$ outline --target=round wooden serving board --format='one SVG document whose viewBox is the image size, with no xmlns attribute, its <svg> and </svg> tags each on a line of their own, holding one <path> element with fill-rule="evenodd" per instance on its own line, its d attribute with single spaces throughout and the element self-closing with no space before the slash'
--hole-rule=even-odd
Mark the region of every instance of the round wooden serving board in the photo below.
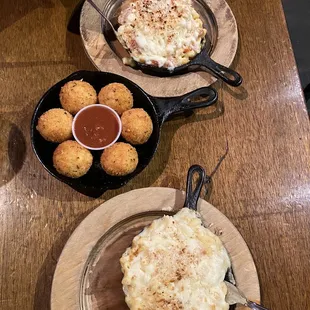
<svg viewBox="0 0 310 310">
<path fill-rule="evenodd" d="M 101 17 L 86 0 L 81 12 L 80 23 L 80 31 L 85 50 L 90 59 L 99 71 L 103 71 L 110 72 L 121 75 L 131 80 L 137 84 L 149 94 L 155 96 L 175 96 L 184 94 L 200 87 L 208 86 L 217 80 L 207 72 L 193 72 L 179 76 L 169 77 L 157 77 L 145 74 L 140 71 L 124 65 L 121 59 L 118 58 L 110 48 L 106 41 L 102 31 Z M 201 0 L 206 4 L 213 13 L 218 32 L 215 45 L 211 55 L 210 55 L 213 60 L 227 67 L 231 65 L 237 52 L 238 42 L 238 32 L 236 20 L 229 6 L 225 0 Z M 99 7 L 103 7 L 108 0 L 98 0 L 96 2 Z"/>
<path fill-rule="evenodd" d="M 99 265 L 107 257 L 102 257 L 96 262 L 98 266 L 92 265 L 91 277 L 95 280 L 87 286 L 88 291 L 86 298 L 91 307 L 82 306 L 81 301 L 84 297 L 81 289 L 87 263 L 94 248 L 106 233 L 119 222 L 137 214 L 150 211 L 178 211 L 184 204 L 184 192 L 168 188 L 142 188 L 117 196 L 98 207 L 84 219 L 72 234 L 64 248 L 58 262 L 53 281 L 51 297 L 51 310 L 104 309 L 128 309 L 125 304 L 120 282 L 122 277 L 119 263 L 119 259 L 126 247 L 130 245 L 132 239 L 139 232 L 124 229 L 122 236 L 118 236 L 118 240 L 127 243 L 121 252 L 113 251 L 113 243 L 109 246 L 107 266 Z M 237 285 L 249 299 L 260 302 L 260 290 L 257 272 L 250 252 L 243 238 L 231 222 L 220 211 L 204 200 L 200 199 L 198 205 L 198 209 L 206 226 L 220 237 L 230 256 L 233 270 Z M 237 306 L 238 310 L 245 308 Z"/>
</svg>

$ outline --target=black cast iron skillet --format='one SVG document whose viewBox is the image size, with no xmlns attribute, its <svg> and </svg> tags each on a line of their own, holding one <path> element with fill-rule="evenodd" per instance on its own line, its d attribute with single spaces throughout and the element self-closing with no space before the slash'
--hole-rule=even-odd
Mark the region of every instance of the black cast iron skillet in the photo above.
<svg viewBox="0 0 310 310">
<path fill-rule="evenodd" d="M 182 112 L 209 106 L 215 103 L 217 99 L 217 93 L 213 88 L 207 87 L 201 88 L 179 97 L 164 98 L 154 97 L 149 95 L 137 85 L 126 78 L 110 73 L 102 72 L 78 71 L 59 82 L 49 89 L 40 100 L 34 112 L 31 123 L 31 137 L 32 147 L 37 157 L 46 170 L 54 177 L 70 186 L 76 190 L 90 197 L 100 197 L 107 189 L 117 189 L 124 185 L 131 179 L 140 173 L 150 162 L 157 148 L 159 142 L 161 127 L 163 123 L 167 118 Z M 82 79 L 88 82 L 99 92 L 101 88 L 110 83 L 114 82 L 123 83 L 133 94 L 135 108 L 143 108 L 151 117 L 153 124 L 153 132 L 149 140 L 144 144 L 136 147 L 139 158 L 139 163 L 137 169 L 132 173 L 126 176 L 120 177 L 109 176 L 101 168 L 100 161 L 101 151 L 92 151 L 94 162 L 87 174 L 77 179 L 73 179 L 60 175 L 53 166 L 52 157 L 54 151 L 58 144 L 45 141 L 36 129 L 38 118 L 46 111 L 52 108 L 61 107 L 59 99 L 59 93 L 62 86 L 69 81 Z M 201 100 L 195 102 L 192 100 L 199 96 Z M 121 137 L 118 141 L 123 141 Z"/>
</svg>

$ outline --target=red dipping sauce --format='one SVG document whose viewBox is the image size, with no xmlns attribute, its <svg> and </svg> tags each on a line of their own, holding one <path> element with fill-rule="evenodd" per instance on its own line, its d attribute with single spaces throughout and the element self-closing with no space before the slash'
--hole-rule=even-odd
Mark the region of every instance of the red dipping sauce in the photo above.
<svg viewBox="0 0 310 310">
<path fill-rule="evenodd" d="M 118 115 L 114 110 L 107 106 L 99 104 L 94 105 L 86 106 L 78 112 L 74 118 L 72 126 L 73 135 L 78 143 L 87 148 L 94 150 L 98 150 L 103 149 L 115 143 L 119 137 L 121 132 L 121 121 Z"/>
</svg>

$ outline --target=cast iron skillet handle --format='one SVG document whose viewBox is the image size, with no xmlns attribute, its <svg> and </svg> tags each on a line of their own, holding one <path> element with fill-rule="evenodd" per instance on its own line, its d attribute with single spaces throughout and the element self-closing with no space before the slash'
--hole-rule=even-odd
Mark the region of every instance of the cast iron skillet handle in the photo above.
<svg viewBox="0 0 310 310">
<path fill-rule="evenodd" d="M 198 89 L 181 96 L 177 97 L 153 97 L 152 100 L 155 104 L 158 112 L 159 119 L 161 123 L 165 121 L 168 117 L 173 114 L 190 110 L 190 111 L 197 108 L 201 108 L 209 106 L 213 104 L 217 101 L 218 97 L 217 91 L 210 87 L 203 87 Z M 200 95 L 203 99 L 199 101 L 191 101 Z"/>
<path fill-rule="evenodd" d="M 188 208 L 197 211 L 197 205 L 201 190 L 205 180 L 205 171 L 201 166 L 197 165 L 192 165 L 194 166 L 191 166 L 188 172 L 187 178 L 186 193 L 186 197 L 184 205 L 184 208 Z M 198 173 L 198 179 L 194 189 L 192 189 L 193 182 L 195 173 Z"/>
<path fill-rule="evenodd" d="M 201 53 L 195 58 L 190 62 L 190 65 L 197 65 L 201 67 L 205 67 L 206 68 L 213 73 L 213 75 L 221 79 L 228 84 L 235 87 L 240 86 L 243 80 L 240 74 L 230 68 L 224 66 L 216 62 L 210 58 L 206 49 L 203 49 Z"/>
<path fill-rule="evenodd" d="M 228 84 L 235 87 L 240 86 L 242 82 L 242 78 L 239 73 L 229 68 L 217 63 L 210 58 L 205 61 L 207 64 L 207 68 L 216 76 L 221 79 Z"/>
</svg>

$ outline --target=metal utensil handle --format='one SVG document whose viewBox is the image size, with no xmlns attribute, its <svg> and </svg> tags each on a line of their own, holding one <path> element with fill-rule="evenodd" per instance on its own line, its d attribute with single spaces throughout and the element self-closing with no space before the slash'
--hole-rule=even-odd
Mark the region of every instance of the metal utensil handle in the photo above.
<svg viewBox="0 0 310 310">
<path fill-rule="evenodd" d="M 91 0 L 87 0 L 94 9 L 101 15 L 110 26 L 116 35 L 117 35 L 117 32 L 114 27 L 110 20 L 106 17 L 100 9 L 94 2 L 94 1 Z"/>
<path fill-rule="evenodd" d="M 258 310 L 268 310 L 268 309 L 256 303 L 251 301 L 247 301 L 246 306 L 251 309 Z"/>
<path fill-rule="evenodd" d="M 201 166 L 197 165 L 192 165 L 194 166 L 191 166 L 188 172 L 187 179 L 186 193 L 186 197 L 184 205 L 185 208 L 188 208 L 197 211 L 197 205 L 201 190 L 205 180 L 205 171 Z M 192 187 L 193 182 L 195 173 L 198 173 L 198 179 L 194 189 Z"/>
</svg>

